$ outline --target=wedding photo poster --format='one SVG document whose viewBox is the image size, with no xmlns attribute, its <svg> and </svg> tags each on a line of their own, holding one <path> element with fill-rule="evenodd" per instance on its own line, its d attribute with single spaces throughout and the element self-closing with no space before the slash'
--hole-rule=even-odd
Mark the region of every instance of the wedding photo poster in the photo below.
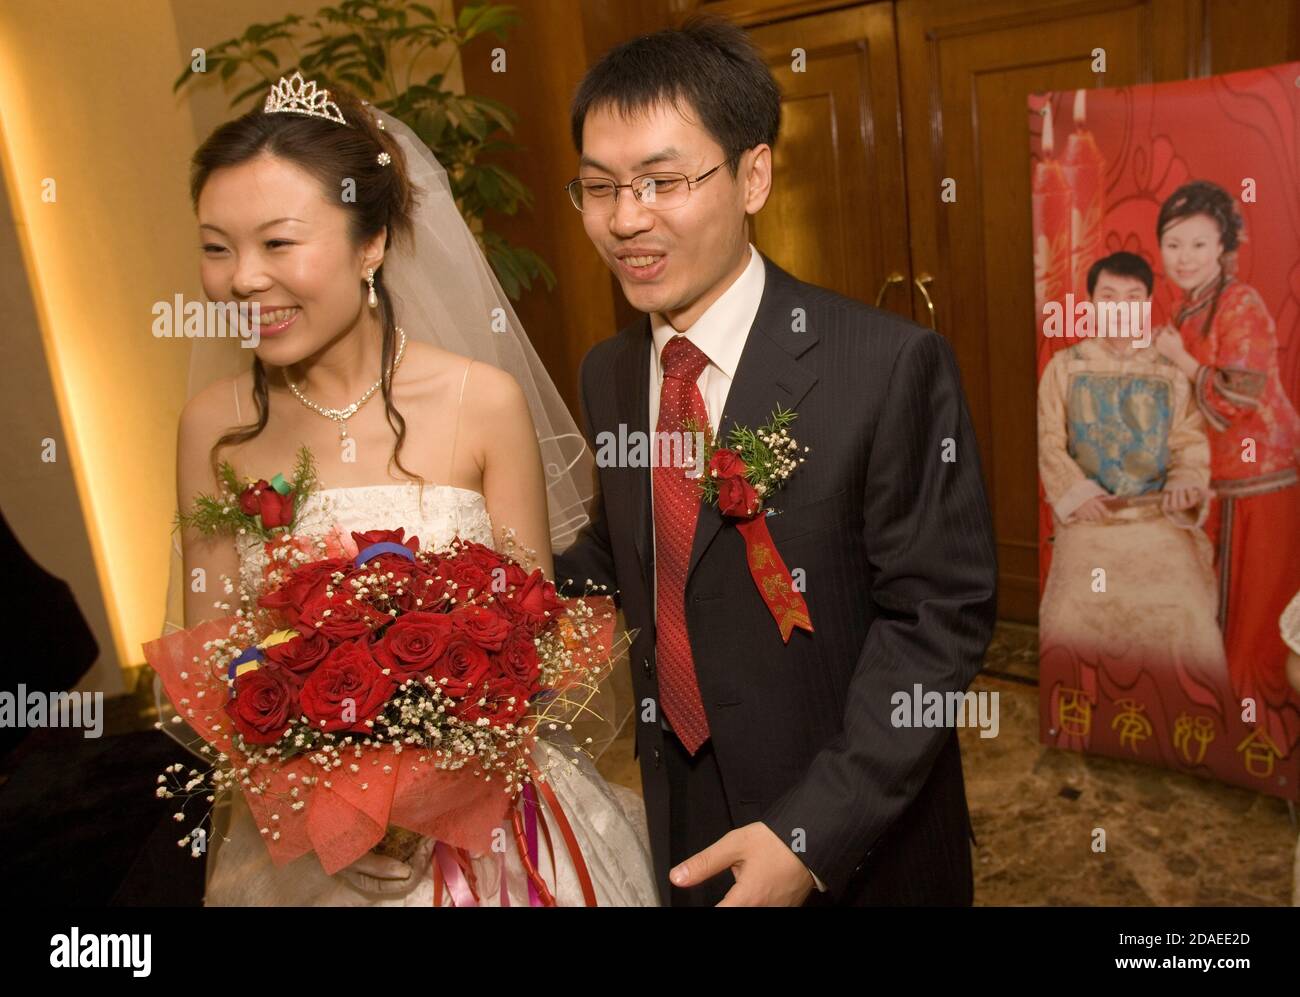
<svg viewBox="0 0 1300 997">
<path fill-rule="evenodd" d="M 1293 458 L 1300 428 L 1300 63 L 1181 82 L 1039 94 L 1029 97 L 1038 391 L 1038 458 L 1040 489 L 1040 741 L 1046 745 L 1164 766 L 1296 800 L 1300 703 L 1287 684 L 1278 617 L 1300 587 L 1300 491 Z"/>
</svg>

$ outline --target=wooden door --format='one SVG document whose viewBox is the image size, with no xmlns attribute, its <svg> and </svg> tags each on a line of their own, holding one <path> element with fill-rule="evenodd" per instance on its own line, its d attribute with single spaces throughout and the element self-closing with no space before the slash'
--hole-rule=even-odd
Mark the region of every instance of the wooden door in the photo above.
<svg viewBox="0 0 1300 997">
<path fill-rule="evenodd" d="M 1088 3 L 1066 0 L 899 0 L 896 6 L 913 272 L 935 276 L 928 286 L 940 331 L 951 340 L 963 375 L 992 506 L 999 560 L 999 618 L 1035 622 L 1038 602 L 1038 500 L 1036 460 L 1036 397 L 1027 96 L 1036 91 L 1128 85 L 1198 76 L 1202 51 L 1200 30 L 1185 0 L 1098 0 Z M 1106 74 L 1092 72 L 1095 49 L 1105 49 Z M 942 198 L 945 182 L 956 195 L 950 202 Z"/>
<path fill-rule="evenodd" d="M 910 317 L 908 239 L 899 112 L 896 47 L 892 4 L 882 3 L 811 15 L 753 29 L 751 35 L 764 54 L 783 94 L 781 133 L 774 151 L 774 186 L 767 205 L 753 220 L 754 243 L 777 263 L 801 279 L 868 302 L 876 302 Z"/>
</svg>

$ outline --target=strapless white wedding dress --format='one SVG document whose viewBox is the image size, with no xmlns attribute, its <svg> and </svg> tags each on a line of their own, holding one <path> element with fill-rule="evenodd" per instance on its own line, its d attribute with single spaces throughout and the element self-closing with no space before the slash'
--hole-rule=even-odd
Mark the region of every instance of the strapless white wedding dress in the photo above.
<svg viewBox="0 0 1300 997">
<path fill-rule="evenodd" d="M 657 906 L 659 902 L 653 876 L 643 802 L 634 791 L 605 782 L 587 756 L 540 741 L 534 752 L 575 833 L 600 906 Z M 431 906 L 433 899 L 432 872 L 425 862 L 400 893 L 375 894 L 359 890 L 341 874 L 327 875 L 313 854 L 279 867 L 273 863 L 241 793 L 233 793 L 219 813 L 209 858 L 205 903 L 210 906 Z M 407 537 L 417 536 L 422 547 L 446 547 L 455 535 L 492 546 L 493 532 L 483 495 L 470 490 L 446 485 L 424 485 L 422 503 L 417 483 L 318 489 L 304 500 L 297 533 L 321 537 L 336 523 L 345 532 L 404 527 Z M 584 901 L 579 879 L 557 828 L 551 823 L 551 836 L 556 848 L 556 882 L 552 881 L 544 839 L 540 844 L 539 869 L 560 906 L 581 906 Z M 500 906 L 501 857 L 492 853 L 473 860 L 480 902 L 486 906 Z M 505 875 L 510 905 L 528 906 L 528 878 L 513 845 L 506 849 Z M 254 586 L 260 578 L 266 557 L 260 541 L 251 537 L 239 541 L 241 579 Z M 514 840 L 507 824 L 507 841 Z"/>
</svg>

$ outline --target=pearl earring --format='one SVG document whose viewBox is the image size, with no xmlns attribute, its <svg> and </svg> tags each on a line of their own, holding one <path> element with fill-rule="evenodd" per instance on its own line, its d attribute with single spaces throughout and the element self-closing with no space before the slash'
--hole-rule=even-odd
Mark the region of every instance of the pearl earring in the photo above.
<svg viewBox="0 0 1300 997">
<path fill-rule="evenodd" d="M 373 268 L 368 268 L 367 273 L 366 280 L 369 286 L 368 303 L 370 308 L 376 308 L 378 304 L 378 300 L 374 285 L 374 276 L 375 272 Z"/>
</svg>

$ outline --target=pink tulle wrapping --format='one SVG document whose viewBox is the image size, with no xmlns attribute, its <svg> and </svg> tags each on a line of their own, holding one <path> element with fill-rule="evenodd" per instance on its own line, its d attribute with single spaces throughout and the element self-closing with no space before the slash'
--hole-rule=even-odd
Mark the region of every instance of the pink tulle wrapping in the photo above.
<svg viewBox="0 0 1300 997">
<path fill-rule="evenodd" d="M 204 649 L 205 642 L 228 637 L 238 618 L 231 616 L 202 623 L 188 630 L 175 632 L 142 645 L 146 660 L 160 677 L 169 699 L 179 715 L 207 742 L 220 751 L 231 752 L 229 735 L 231 726 L 223 708 L 228 696 L 228 687 L 222 678 L 209 674 L 207 662 L 211 652 Z"/>
<path fill-rule="evenodd" d="M 312 851 L 328 874 L 350 865 L 380 842 L 390 825 L 407 829 L 479 855 L 489 851 L 493 830 L 502 824 L 510 804 L 501 777 L 489 782 L 476 775 L 473 764 L 454 771 L 436 768 L 430 753 L 408 747 L 399 755 L 392 746 L 362 749 L 361 758 L 349 758 L 315 785 L 301 788 L 299 798 L 306 804 L 297 811 L 291 810 L 286 799 L 247 793 L 247 802 L 259 826 L 281 831 L 279 839 L 265 838 L 272 860 L 280 866 Z M 272 788 L 278 796 L 317 771 L 306 759 L 297 758 L 281 765 L 272 777 Z M 350 772 L 349 764 L 357 764 L 358 772 Z M 288 780 L 289 773 L 297 773 L 297 781 Z"/>
<path fill-rule="evenodd" d="M 434 838 L 477 856 L 488 852 L 494 830 L 503 824 L 512 802 L 501 775 L 485 781 L 473 762 L 458 770 L 438 769 L 429 750 L 408 746 L 399 754 L 391 745 L 341 752 L 344 763 L 327 774 L 302 756 L 251 772 L 255 782 L 266 783 L 264 792 L 244 794 L 258 827 L 270 829 L 263 837 L 273 861 L 281 866 L 311 851 L 327 874 L 333 874 L 369 852 L 393 825 Z M 227 616 L 144 644 L 145 658 L 159 675 L 170 700 L 186 723 L 218 752 L 225 752 L 238 768 L 247 758 L 235 748 L 231 736 L 234 727 L 224 711 L 230 688 L 223 677 L 208 673 L 206 641 L 228 637 L 237 618 Z M 598 636 L 581 641 L 562 621 L 561 630 L 578 663 L 599 659 L 612 640 L 615 617 L 612 598 L 591 596 L 585 601 L 594 610 Z M 320 780 L 307 785 L 303 777 Z"/>
<path fill-rule="evenodd" d="M 315 853 L 323 869 L 331 874 L 359 859 L 382 839 L 390 825 L 427 835 L 479 856 L 490 848 L 492 831 L 502 824 L 511 801 L 500 777 L 485 782 L 472 763 L 456 771 L 437 769 L 428 751 L 407 747 L 400 755 L 389 745 L 362 749 L 359 758 L 344 752 L 344 765 L 325 775 L 303 756 L 256 769 L 256 781 L 267 781 L 266 792 L 244 794 L 257 825 L 280 833 L 263 835 L 273 861 L 281 866 L 309 852 Z M 211 652 L 204 649 L 204 642 L 228 636 L 235 619 L 231 617 L 203 623 L 188 631 L 177 632 L 143 645 L 147 662 L 154 668 L 178 713 L 215 751 L 226 752 L 237 766 L 246 758 L 231 743 L 232 725 L 223 709 L 229 694 L 225 680 L 209 675 L 204 664 Z M 314 785 L 304 784 L 303 778 L 322 776 Z M 296 786 L 300 790 L 296 800 L 288 794 Z M 290 804 L 300 801 L 305 805 L 295 811 Z"/>
</svg>

